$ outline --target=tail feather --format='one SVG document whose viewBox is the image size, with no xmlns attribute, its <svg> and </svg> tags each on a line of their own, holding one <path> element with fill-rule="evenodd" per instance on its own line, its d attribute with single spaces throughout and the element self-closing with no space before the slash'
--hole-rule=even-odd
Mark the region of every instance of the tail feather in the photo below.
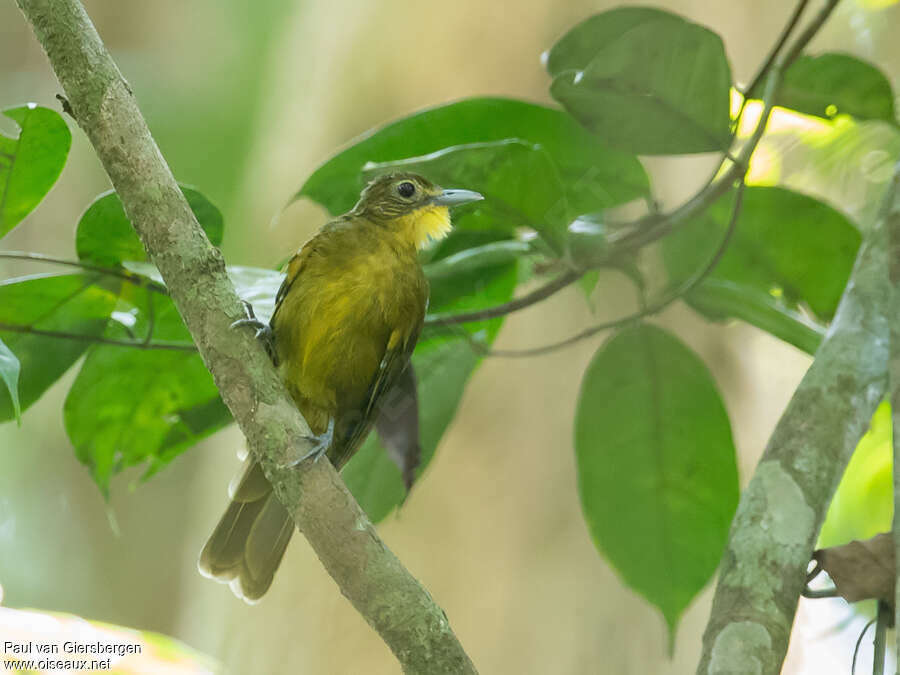
<svg viewBox="0 0 900 675">
<path fill-rule="evenodd" d="M 257 601 L 269 588 L 294 530 L 293 523 L 288 512 L 275 497 L 258 464 L 251 462 L 237 483 L 230 488 L 232 501 L 200 554 L 198 565 L 201 574 L 230 585 L 234 593 L 248 602 Z"/>
</svg>

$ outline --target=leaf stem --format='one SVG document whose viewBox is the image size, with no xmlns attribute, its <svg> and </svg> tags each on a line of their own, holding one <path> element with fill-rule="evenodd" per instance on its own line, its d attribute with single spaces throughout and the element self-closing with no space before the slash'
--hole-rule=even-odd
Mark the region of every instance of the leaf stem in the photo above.
<svg viewBox="0 0 900 675">
<path fill-rule="evenodd" d="M 800 0 L 795 7 L 791 16 L 761 67 L 743 92 L 745 100 L 752 96 L 753 91 L 759 86 L 773 66 L 776 60 L 787 43 L 796 28 L 805 9 L 808 4 L 808 0 Z"/>
</svg>

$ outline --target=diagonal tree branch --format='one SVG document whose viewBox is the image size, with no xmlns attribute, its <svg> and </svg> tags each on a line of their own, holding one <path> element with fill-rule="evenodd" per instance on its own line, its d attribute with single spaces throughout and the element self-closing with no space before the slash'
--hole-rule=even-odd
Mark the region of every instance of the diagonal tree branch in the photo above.
<svg viewBox="0 0 900 675">
<path fill-rule="evenodd" d="M 891 396 L 892 424 L 894 430 L 900 430 L 900 161 L 895 165 L 894 182 L 894 198 L 887 214 L 886 222 L 888 242 L 890 293 L 890 349 L 889 372 Z M 898 566 L 895 576 L 900 578 L 900 470 L 893 470 L 894 498 L 894 519 L 893 530 L 895 554 L 895 560 Z M 900 431 L 893 432 L 893 467 L 900 467 Z M 900 582 L 895 587 L 894 610 L 896 627 L 900 612 Z M 900 662 L 900 629 L 896 633 L 896 653 Z"/>
<path fill-rule="evenodd" d="M 407 673 L 475 673 L 474 667 L 450 628 L 446 615 L 380 540 L 374 528 L 328 461 L 303 464 L 293 469 L 282 468 L 310 450 L 309 429 L 285 391 L 265 353 L 247 331 L 229 330 L 230 323 L 243 316 L 242 307 L 226 274 L 221 253 L 211 245 L 198 224 L 152 138 L 129 87 L 104 46 L 79 0 L 16 0 L 47 54 L 71 106 L 72 113 L 91 141 L 152 261 L 156 264 L 224 399 L 281 500 L 343 593 L 387 643 Z"/>
<path fill-rule="evenodd" d="M 858 442 L 868 427 L 872 415 L 887 391 L 888 336 L 887 215 L 900 198 L 900 176 L 895 177 L 878 221 L 865 238 L 836 316 L 812 364 L 779 421 L 753 477 L 742 496 L 732 526 L 706 631 L 698 675 L 753 672 L 776 675 L 781 670 L 799 597 L 805 584 L 807 567 L 831 498 Z"/>
</svg>

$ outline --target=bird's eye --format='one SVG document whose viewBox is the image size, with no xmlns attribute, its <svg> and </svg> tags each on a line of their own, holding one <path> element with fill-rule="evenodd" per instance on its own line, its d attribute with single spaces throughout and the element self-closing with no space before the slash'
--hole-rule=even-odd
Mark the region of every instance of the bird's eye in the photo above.
<svg viewBox="0 0 900 675">
<path fill-rule="evenodd" d="M 415 185 L 409 181 L 405 181 L 400 183 L 397 187 L 397 191 L 400 196 L 406 198 L 412 197 L 416 190 Z"/>
</svg>

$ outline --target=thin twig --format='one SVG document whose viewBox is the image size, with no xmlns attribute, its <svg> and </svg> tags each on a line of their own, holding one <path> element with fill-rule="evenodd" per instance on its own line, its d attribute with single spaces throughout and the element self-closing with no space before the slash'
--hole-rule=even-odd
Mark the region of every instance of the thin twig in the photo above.
<svg viewBox="0 0 900 675">
<path fill-rule="evenodd" d="M 807 586 L 800 592 L 806 599 L 819 599 L 840 597 L 836 588 L 816 589 L 812 589 Z"/>
<path fill-rule="evenodd" d="M 840 0 L 828 0 L 817 15 L 816 14 L 786 54 L 781 65 L 782 70 L 789 67 L 798 57 L 829 17 L 838 4 Z"/>
<path fill-rule="evenodd" d="M 463 323 L 480 321 L 500 317 L 532 305 L 545 299 L 580 279 L 584 272 L 571 270 L 564 273 L 555 279 L 527 294 L 521 297 L 499 305 L 481 310 L 455 314 L 434 314 L 426 316 L 425 326 L 445 326 Z"/>
<path fill-rule="evenodd" d="M 855 644 L 851 665 L 851 675 L 855 675 L 857 659 L 859 651 L 863 638 L 870 627 L 875 623 L 875 619 L 868 621 L 860 633 Z"/>
<path fill-rule="evenodd" d="M 796 28 L 805 9 L 808 4 L 808 0 L 800 0 L 795 7 L 789 20 L 764 62 L 743 93 L 745 100 L 751 96 L 754 89 L 756 89 L 766 76 L 773 66 L 785 45 Z"/>
<path fill-rule="evenodd" d="M 168 295 L 166 288 L 157 282 L 144 276 L 132 273 L 126 270 L 102 266 L 78 260 L 59 258 L 38 253 L 21 251 L 0 251 L 0 259 L 11 259 L 45 263 L 72 267 L 95 272 L 118 278 L 138 286 L 163 295 Z"/>
<path fill-rule="evenodd" d="M 32 326 L 0 322 L 0 332 L 9 332 L 33 335 L 50 338 L 78 341 L 144 350 L 161 350 L 191 352 L 197 351 L 196 346 L 191 344 L 161 341 L 152 342 L 144 340 L 124 340 L 99 336 L 93 336 L 68 332 L 39 329 Z"/>
</svg>

